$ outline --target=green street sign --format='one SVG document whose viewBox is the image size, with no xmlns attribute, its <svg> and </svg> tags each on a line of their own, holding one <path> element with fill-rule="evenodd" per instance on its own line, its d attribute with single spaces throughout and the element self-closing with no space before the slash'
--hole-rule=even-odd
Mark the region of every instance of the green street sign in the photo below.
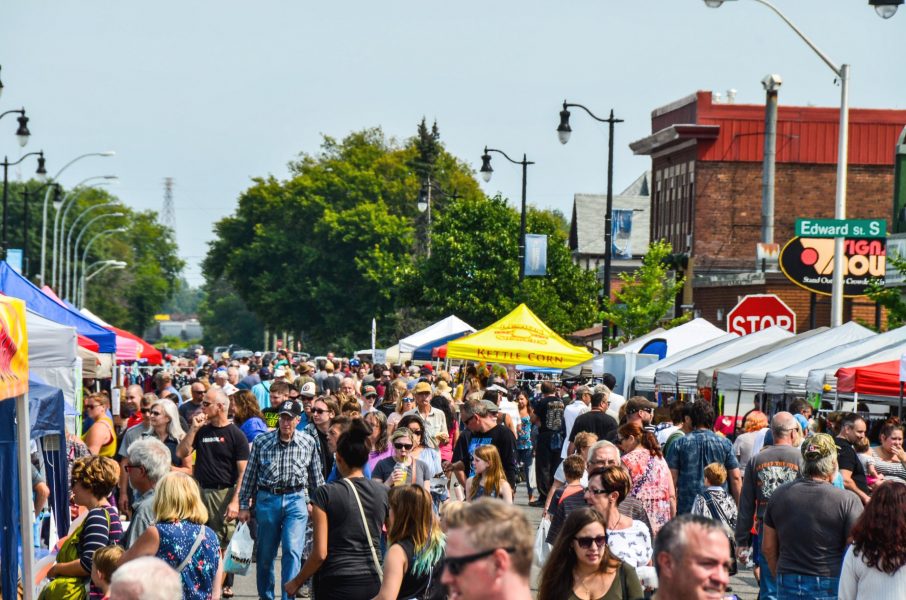
<svg viewBox="0 0 906 600">
<path fill-rule="evenodd" d="M 833 238 L 837 237 L 852 238 L 887 238 L 887 224 L 886 219 L 852 219 L 848 220 L 830 219 L 807 219 L 801 218 L 796 221 L 795 236 L 807 238 Z"/>
</svg>

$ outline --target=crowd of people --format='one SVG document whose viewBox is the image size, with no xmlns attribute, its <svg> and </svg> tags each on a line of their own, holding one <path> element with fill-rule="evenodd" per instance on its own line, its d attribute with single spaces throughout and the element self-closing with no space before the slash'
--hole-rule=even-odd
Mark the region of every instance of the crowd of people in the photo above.
<svg viewBox="0 0 906 600">
<path fill-rule="evenodd" d="M 726 598 L 731 574 L 752 567 L 762 598 L 906 598 L 906 463 L 902 427 L 895 418 L 871 422 L 858 413 L 812 415 L 813 406 L 798 400 L 770 416 L 755 409 L 728 428 L 710 402 L 663 401 L 617 395 L 611 374 L 596 385 L 513 379 L 512 372 L 486 365 L 468 365 L 453 374 L 424 365 L 375 365 L 331 356 L 310 364 L 282 351 L 266 361 L 260 352 L 237 361 L 198 352 L 195 359 L 141 378 L 119 391 L 120 414 L 111 414 L 111 392 L 86 394 L 82 436 L 67 436 L 74 528 L 59 547 L 40 596 L 45 599 L 230 598 L 236 585 L 230 543 L 240 523 L 251 533 L 258 598 L 441 599 L 530 598 L 535 583 L 539 600 Z M 522 493 L 528 505 L 542 509 L 542 535 L 530 526 L 525 511 L 513 502 Z"/>
</svg>

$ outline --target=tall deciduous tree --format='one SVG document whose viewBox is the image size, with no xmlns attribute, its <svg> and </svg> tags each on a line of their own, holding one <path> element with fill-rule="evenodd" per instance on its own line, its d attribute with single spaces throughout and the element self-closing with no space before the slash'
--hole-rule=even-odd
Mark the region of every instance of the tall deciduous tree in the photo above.
<svg viewBox="0 0 906 600">
<path fill-rule="evenodd" d="M 672 247 L 668 241 L 660 240 L 651 243 L 639 269 L 631 273 L 620 273 L 622 286 L 614 295 L 614 300 L 605 299 L 601 319 L 605 322 L 612 322 L 624 338 L 631 339 L 646 333 L 659 326 L 671 327 L 684 322 L 690 318 L 689 314 L 665 321 L 665 318 L 674 304 L 677 295 L 684 285 L 684 279 L 671 279 L 668 275 L 667 259 L 672 254 Z"/>
</svg>

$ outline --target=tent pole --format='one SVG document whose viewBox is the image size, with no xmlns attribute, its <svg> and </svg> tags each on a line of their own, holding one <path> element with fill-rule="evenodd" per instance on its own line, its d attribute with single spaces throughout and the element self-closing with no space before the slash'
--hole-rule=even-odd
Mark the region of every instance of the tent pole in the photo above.
<svg viewBox="0 0 906 600">
<path fill-rule="evenodd" d="M 30 416 L 27 395 L 23 394 L 16 398 L 17 455 L 19 476 L 19 510 L 20 538 L 22 550 L 22 568 L 23 600 L 30 600 L 34 599 L 34 576 L 33 563 L 34 559 L 33 520 L 34 513 L 30 470 L 31 468 L 29 445 L 30 440 L 29 431 Z"/>
</svg>

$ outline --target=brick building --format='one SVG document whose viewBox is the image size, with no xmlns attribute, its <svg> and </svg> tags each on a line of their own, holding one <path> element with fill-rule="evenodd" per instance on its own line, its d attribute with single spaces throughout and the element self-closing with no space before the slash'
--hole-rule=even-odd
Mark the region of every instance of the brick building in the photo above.
<svg viewBox="0 0 906 600">
<path fill-rule="evenodd" d="M 798 329 L 829 324 L 829 296 L 812 297 L 808 291 L 793 284 L 780 272 L 762 272 L 756 265 L 756 246 L 761 240 L 761 205 L 765 106 L 713 102 L 711 92 L 701 91 L 652 111 L 652 134 L 629 145 L 634 153 L 652 156 L 651 239 L 668 239 L 686 267 L 690 280 L 682 304 L 693 304 L 697 314 L 725 328 L 725 314 L 746 294 L 775 293 L 796 311 Z M 779 105 L 777 125 L 775 204 L 775 241 L 783 245 L 794 236 L 795 219 L 802 217 L 834 217 L 839 110 L 835 108 L 795 107 Z M 894 176 L 894 149 L 898 136 L 906 123 L 906 110 L 850 109 L 847 218 L 891 218 Z M 877 318 L 875 307 L 867 298 L 853 298 L 844 303 L 844 320 L 854 319 L 873 324 Z"/>
</svg>

